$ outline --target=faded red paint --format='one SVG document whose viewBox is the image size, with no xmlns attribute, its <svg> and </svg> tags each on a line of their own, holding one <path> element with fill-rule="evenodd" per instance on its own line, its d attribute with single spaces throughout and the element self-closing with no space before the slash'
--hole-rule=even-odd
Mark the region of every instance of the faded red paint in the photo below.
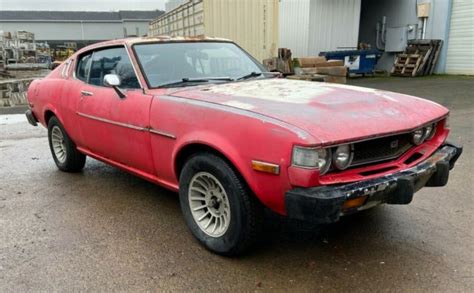
<svg viewBox="0 0 474 293">
<path fill-rule="evenodd" d="M 34 81 L 28 91 L 28 98 L 34 114 L 43 125 L 48 111 L 57 116 L 81 152 L 173 190 L 178 191 L 176 162 L 181 150 L 191 144 L 201 144 L 211 147 L 227 158 L 241 174 L 260 201 L 278 213 L 285 214 L 284 195 L 286 191 L 296 186 L 306 187 L 364 180 L 381 176 L 410 167 L 424 160 L 442 144 L 448 135 L 443 119 L 448 113 L 447 109 L 435 103 L 406 95 L 356 87 L 280 79 L 253 80 L 215 85 L 170 89 L 148 89 L 142 74 L 137 72 L 144 90 L 128 90 L 126 99 L 119 99 L 113 89 L 89 85 L 72 77 L 77 55 L 86 50 L 114 45 L 125 45 L 132 58 L 132 62 L 137 63 L 130 46 L 138 42 L 167 41 L 199 41 L 203 39 L 172 39 L 164 38 L 116 40 L 95 45 L 82 50 L 70 58 L 72 64 L 67 77 L 62 77 L 64 63 L 44 79 Z M 294 145 L 311 146 L 327 146 L 340 143 L 411 131 L 430 122 L 439 120 L 438 129 L 435 138 L 411 150 L 398 159 L 387 163 L 370 165 L 320 176 L 318 171 L 298 168 L 291 165 L 291 153 Z M 280 165 L 280 175 L 274 175 L 255 171 L 251 167 L 252 159 Z M 423 153 L 422 157 L 409 164 L 402 163 L 415 151 Z M 388 171 L 366 176 L 360 173 L 389 167 Z M 81 97 L 80 90 L 95 92 L 93 97 Z M 85 115 L 99 117 L 115 124 L 89 119 Z"/>
</svg>

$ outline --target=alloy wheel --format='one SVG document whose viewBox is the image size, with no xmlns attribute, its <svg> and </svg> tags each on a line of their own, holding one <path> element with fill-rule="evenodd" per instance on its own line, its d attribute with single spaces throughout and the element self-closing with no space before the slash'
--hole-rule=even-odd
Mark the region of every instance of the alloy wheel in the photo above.
<svg viewBox="0 0 474 293">
<path fill-rule="evenodd" d="M 59 126 L 55 126 L 52 128 L 51 137 L 51 142 L 56 159 L 61 163 L 65 163 L 67 155 L 66 146 L 63 133 Z"/>
<path fill-rule="evenodd" d="M 207 172 L 199 172 L 193 176 L 190 182 L 188 193 L 189 204 L 192 215 L 196 223 L 203 232 L 212 237 L 220 237 L 226 232 L 229 226 L 231 218 L 231 214 L 229 202 L 227 195 L 222 185 L 216 177 Z"/>
</svg>

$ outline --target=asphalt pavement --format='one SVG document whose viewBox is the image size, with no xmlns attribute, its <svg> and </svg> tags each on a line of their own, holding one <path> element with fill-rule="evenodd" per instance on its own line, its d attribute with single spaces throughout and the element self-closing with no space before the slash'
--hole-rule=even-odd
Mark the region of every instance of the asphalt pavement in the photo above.
<svg viewBox="0 0 474 293">
<path fill-rule="evenodd" d="M 440 103 L 451 109 L 451 139 L 464 145 L 464 152 L 452 173 L 448 186 L 441 188 L 426 188 L 418 192 L 410 205 L 386 205 L 346 218 L 335 224 L 319 226 L 273 219 L 277 224 L 269 226 L 263 241 L 251 252 L 239 258 L 227 258 L 214 255 L 199 246 L 188 231 L 180 212 L 178 195 L 90 158 L 81 174 L 68 174 L 57 170 L 50 155 L 45 128 L 30 126 L 21 115 L 0 115 L 0 292 L 43 291 L 293 291 L 355 292 L 376 291 L 474 292 L 474 192 L 474 151 L 474 78 L 441 76 L 424 78 L 369 78 L 350 80 L 352 84 L 390 90 L 420 96 Z"/>
</svg>

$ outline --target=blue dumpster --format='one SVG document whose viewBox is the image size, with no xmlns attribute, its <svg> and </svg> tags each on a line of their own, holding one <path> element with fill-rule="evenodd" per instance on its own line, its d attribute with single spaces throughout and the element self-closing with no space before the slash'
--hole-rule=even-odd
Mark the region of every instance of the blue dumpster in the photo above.
<svg viewBox="0 0 474 293">
<path fill-rule="evenodd" d="M 376 49 L 371 49 L 367 50 L 352 50 L 334 51 L 322 52 L 318 55 L 325 56 L 327 60 L 344 60 L 344 66 L 348 67 L 349 74 L 373 74 L 375 66 L 378 60 L 381 56 L 381 52 Z"/>
</svg>

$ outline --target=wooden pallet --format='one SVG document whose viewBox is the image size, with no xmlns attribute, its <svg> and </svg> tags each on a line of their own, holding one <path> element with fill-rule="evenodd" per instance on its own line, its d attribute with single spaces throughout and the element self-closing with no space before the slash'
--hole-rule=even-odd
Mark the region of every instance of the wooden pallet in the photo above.
<svg viewBox="0 0 474 293">
<path fill-rule="evenodd" d="M 390 74 L 397 76 L 416 76 L 431 75 L 435 68 L 441 49 L 443 42 L 442 40 L 410 40 L 406 48 L 404 53 L 397 55 Z"/>
<path fill-rule="evenodd" d="M 443 43 L 443 41 L 441 40 L 437 40 L 434 50 L 433 58 L 431 59 L 430 60 L 428 71 L 429 76 L 430 75 L 433 74 L 435 68 L 440 54 Z"/>
<path fill-rule="evenodd" d="M 5 70 L 5 65 L 4 58 L 5 54 L 4 53 L 3 45 L 4 44 L 0 43 L 0 72 Z"/>
<path fill-rule="evenodd" d="M 394 65 L 392 68 L 391 75 L 400 76 L 415 76 L 421 63 L 425 56 L 418 54 L 399 54 L 396 58 Z"/>
</svg>

